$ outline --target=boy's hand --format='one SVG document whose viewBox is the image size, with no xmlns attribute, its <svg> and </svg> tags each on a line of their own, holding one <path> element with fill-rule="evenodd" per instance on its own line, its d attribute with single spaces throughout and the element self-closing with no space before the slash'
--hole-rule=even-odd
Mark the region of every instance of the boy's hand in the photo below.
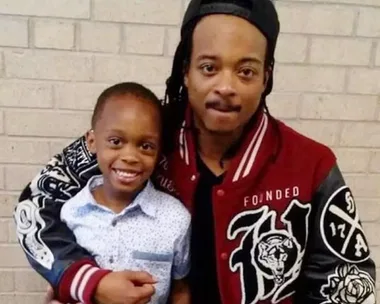
<svg viewBox="0 0 380 304">
<path fill-rule="evenodd" d="M 139 304 L 148 303 L 155 291 L 153 284 L 157 283 L 149 273 L 141 271 L 121 271 L 119 272 L 112 272 L 104 276 L 100 281 L 95 292 L 94 298 L 97 304 Z"/>
</svg>

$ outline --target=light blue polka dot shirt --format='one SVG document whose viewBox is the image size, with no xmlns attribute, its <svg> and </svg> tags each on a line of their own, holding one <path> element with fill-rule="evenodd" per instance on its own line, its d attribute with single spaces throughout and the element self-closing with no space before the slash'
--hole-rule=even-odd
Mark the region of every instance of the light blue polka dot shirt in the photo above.
<svg viewBox="0 0 380 304">
<path fill-rule="evenodd" d="M 156 190 L 150 181 L 146 186 L 136 197 L 133 202 L 121 212 L 117 214 L 108 208 L 97 203 L 90 190 L 103 183 L 103 176 L 95 176 L 90 179 L 86 187 L 75 196 L 64 204 L 61 211 L 61 218 L 74 233 L 78 244 L 88 250 L 94 257 L 100 267 L 117 271 L 124 270 L 141 270 L 146 271 L 153 275 L 158 281 L 155 287 L 156 291 L 151 303 L 166 303 L 169 294 L 171 280 L 182 279 L 188 274 L 190 267 L 189 247 L 190 243 L 190 214 L 180 201 L 163 192 Z"/>
</svg>

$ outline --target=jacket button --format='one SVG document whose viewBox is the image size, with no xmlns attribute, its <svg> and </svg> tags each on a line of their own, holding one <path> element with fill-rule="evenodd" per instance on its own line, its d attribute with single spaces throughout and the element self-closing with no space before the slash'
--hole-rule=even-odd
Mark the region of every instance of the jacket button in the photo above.
<svg viewBox="0 0 380 304">
<path fill-rule="evenodd" d="M 191 177 L 191 181 L 195 181 L 196 179 L 196 175 L 192 175 Z"/>
<path fill-rule="evenodd" d="M 221 257 L 222 260 L 227 260 L 228 258 L 228 254 L 224 252 L 225 253 L 222 253 L 220 257 Z"/>
<path fill-rule="evenodd" d="M 220 196 L 220 197 L 225 195 L 225 191 L 221 189 L 217 190 L 217 195 Z"/>
</svg>

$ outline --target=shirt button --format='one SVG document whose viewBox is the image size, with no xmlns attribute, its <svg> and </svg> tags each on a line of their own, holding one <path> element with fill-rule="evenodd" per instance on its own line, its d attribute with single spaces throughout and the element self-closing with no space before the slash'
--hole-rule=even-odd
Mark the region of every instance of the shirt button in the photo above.
<svg viewBox="0 0 380 304">
<path fill-rule="evenodd" d="M 109 263 L 112 263 L 110 264 L 114 263 L 114 261 L 113 257 L 110 257 L 109 259 Z"/>
<path fill-rule="evenodd" d="M 220 197 L 225 195 L 225 191 L 221 189 L 218 189 L 220 190 L 216 190 L 218 191 L 216 192 L 219 197 L 220 195 Z"/>
<path fill-rule="evenodd" d="M 117 220 L 115 218 L 114 220 L 112 220 L 111 224 L 114 228 L 117 224 Z"/>
<path fill-rule="evenodd" d="M 196 179 L 196 175 L 192 175 L 191 177 L 191 181 L 195 181 Z"/>
<path fill-rule="evenodd" d="M 222 253 L 220 257 L 221 257 L 222 260 L 227 260 L 228 258 L 228 254 L 224 252 L 225 253 Z"/>
</svg>

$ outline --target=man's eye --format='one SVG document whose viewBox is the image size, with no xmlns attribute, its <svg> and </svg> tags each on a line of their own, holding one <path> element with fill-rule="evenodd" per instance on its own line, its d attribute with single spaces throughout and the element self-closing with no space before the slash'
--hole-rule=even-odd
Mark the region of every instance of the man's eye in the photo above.
<svg viewBox="0 0 380 304">
<path fill-rule="evenodd" d="M 215 71 L 215 67 L 213 65 L 209 64 L 205 64 L 200 67 L 203 73 L 208 74 L 214 73 Z"/>
<path fill-rule="evenodd" d="M 246 78 L 250 78 L 254 76 L 256 74 L 255 71 L 249 68 L 244 68 L 240 70 L 239 73 L 242 76 Z"/>
</svg>

